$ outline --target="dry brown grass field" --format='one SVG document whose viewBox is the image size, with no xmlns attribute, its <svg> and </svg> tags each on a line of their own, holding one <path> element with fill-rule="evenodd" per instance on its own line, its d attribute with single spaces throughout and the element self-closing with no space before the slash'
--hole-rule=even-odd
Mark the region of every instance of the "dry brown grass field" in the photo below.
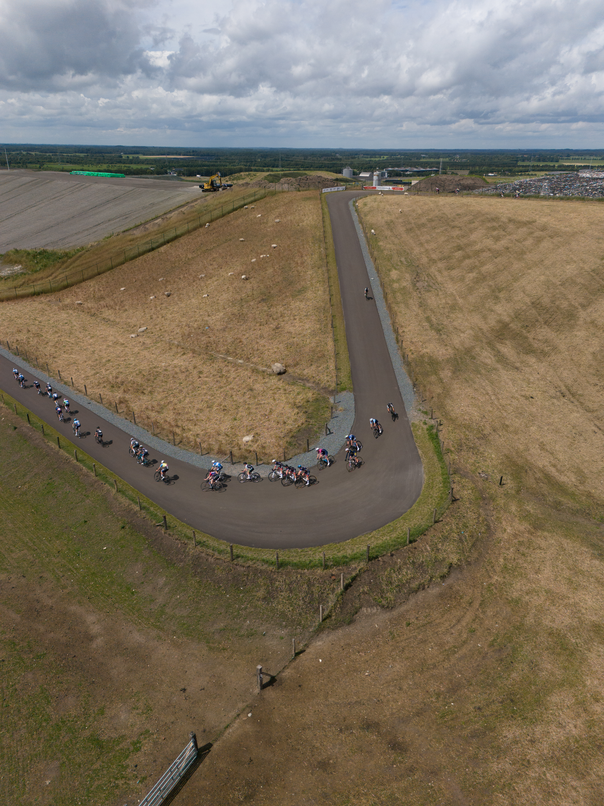
<svg viewBox="0 0 604 806">
<path fill-rule="evenodd" d="M 175 431 L 178 443 L 224 455 L 230 450 L 240 457 L 252 456 L 255 449 L 266 461 L 277 453 L 297 448 L 329 414 L 329 399 L 335 380 L 320 201 L 317 192 L 280 195 L 265 199 L 106 274 L 57 294 L 2 304 L 3 337 L 68 378 L 73 377 L 77 388 L 102 396 L 104 402 L 129 416 L 133 410 L 138 423 L 168 437 Z M 279 377 L 263 371 L 277 361 L 287 366 L 287 374 Z M 254 435 L 252 442 L 242 443 L 244 437 Z"/>
</svg>

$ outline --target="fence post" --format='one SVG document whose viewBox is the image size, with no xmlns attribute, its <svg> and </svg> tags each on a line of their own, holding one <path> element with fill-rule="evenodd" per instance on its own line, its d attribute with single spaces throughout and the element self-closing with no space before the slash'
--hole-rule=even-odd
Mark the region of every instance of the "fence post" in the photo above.
<svg viewBox="0 0 604 806">
<path fill-rule="evenodd" d="M 435 507 L 433 514 L 433 526 L 436 522 L 437 509 Z"/>
<path fill-rule="evenodd" d="M 167 531 L 167 516 L 165 515 L 163 515 L 163 525 L 164 531 Z"/>
<path fill-rule="evenodd" d="M 118 492 L 118 488 L 117 479 L 114 479 L 114 484 L 116 493 Z"/>
<path fill-rule="evenodd" d="M 295 658 L 296 656 L 296 638 L 292 639 L 292 658 Z"/>
<path fill-rule="evenodd" d="M 233 546 L 234 545 L 230 544 L 230 559 L 232 563 L 234 559 L 234 557 Z"/>
<path fill-rule="evenodd" d="M 279 570 L 279 554 L 280 553 L 276 552 L 276 569 Z"/>
<path fill-rule="evenodd" d="M 233 462 L 233 453 L 231 449 L 230 454 L 230 463 L 232 466 Z"/>
<path fill-rule="evenodd" d="M 262 665 L 257 665 L 256 670 L 257 676 L 258 692 L 262 691 L 263 681 L 263 674 L 262 669 L 263 669 Z"/>
<path fill-rule="evenodd" d="M 411 544 L 410 543 L 410 527 L 407 527 L 407 545 Z"/>
<path fill-rule="evenodd" d="M 26 413 L 26 416 L 28 424 L 30 424 L 30 417 L 29 413 Z"/>
<path fill-rule="evenodd" d="M 58 371 L 58 376 L 60 381 L 62 381 L 61 373 L 59 369 Z"/>
<path fill-rule="evenodd" d="M 74 449 L 74 457 L 76 462 L 78 462 L 78 458 L 77 449 Z"/>
<path fill-rule="evenodd" d="M 102 397 L 101 393 L 99 393 L 100 404 L 102 405 L 103 404 Z"/>
<path fill-rule="evenodd" d="M 118 410 L 117 400 L 116 402 L 115 400 L 115 408 L 116 414 L 119 413 Z"/>
<path fill-rule="evenodd" d="M 93 467 L 93 471 L 95 478 L 97 475 L 96 469 L 96 465 L 94 462 L 92 466 Z"/>
<path fill-rule="evenodd" d="M 340 584 L 341 591 L 344 591 L 344 574 L 342 571 L 341 575 Z"/>
<path fill-rule="evenodd" d="M 42 422 L 41 425 L 41 431 L 43 436 L 45 436 L 44 428 L 44 424 Z"/>
<path fill-rule="evenodd" d="M 134 411 L 132 412 L 133 420 L 133 421 L 136 426 L 136 420 L 135 413 Z"/>
<path fill-rule="evenodd" d="M 60 438 L 61 437 L 57 436 L 57 445 L 60 450 L 61 445 L 60 447 Z"/>
<path fill-rule="evenodd" d="M 323 619 L 323 606 L 324 605 L 320 604 L 319 609 L 319 622 L 322 623 Z"/>
<path fill-rule="evenodd" d="M 366 556 L 366 560 L 368 564 L 370 561 L 370 545 L 367 545 Z"/>
<path fill-rule="evenodd" d="M 85 385 L 84 383 L 85 395 L 88 396 L 87 389 L 86 383 Z"/>
<path fill-rule="evenodd" d="M 193 542 L 195 548 L 196 546 L 196 535 L 195 530 L 192 530 Z"/>
</svg>

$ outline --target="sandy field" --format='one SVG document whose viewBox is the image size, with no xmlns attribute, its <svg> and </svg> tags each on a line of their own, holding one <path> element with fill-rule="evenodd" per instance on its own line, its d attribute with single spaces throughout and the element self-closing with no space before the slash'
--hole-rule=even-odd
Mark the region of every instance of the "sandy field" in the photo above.
<svg viewBox="0 0 604 806">
<path fill-rule="evenodd" d="M 155 217 L 199 197 L 201 192 L 197 186 L 168 181 L 125 178 L 113 179 L 46 172 L 18 171 L 1 171 L 0 177 L 0 254 L 13 249 L 66 249 L 86 245 Z"/>
</svg>

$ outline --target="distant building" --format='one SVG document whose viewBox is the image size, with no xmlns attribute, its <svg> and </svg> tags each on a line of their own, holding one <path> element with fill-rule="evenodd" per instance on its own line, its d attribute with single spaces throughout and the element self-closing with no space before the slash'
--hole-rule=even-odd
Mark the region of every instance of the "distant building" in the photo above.
<svg viewBox="0 0 604 806">
<path fill-rule="evenodd" d="M 377 170 L 373 175 L 373 187 L 379 187 L 380 185 L 380 174 Z"/>
<path fill-rule="evenodd" d="M 366 179 L 367 179 L 371 178 L 373 174 L 370 172 L 362 172 L 359 174 L 359 178 Z"/>
<path fill-rule="evenodd" d="M 351 167 L 347 167 L 343 169 L 343 176 L 346 178 L 352 179 L 353 177 L 353 170 Z"/>
</svg>

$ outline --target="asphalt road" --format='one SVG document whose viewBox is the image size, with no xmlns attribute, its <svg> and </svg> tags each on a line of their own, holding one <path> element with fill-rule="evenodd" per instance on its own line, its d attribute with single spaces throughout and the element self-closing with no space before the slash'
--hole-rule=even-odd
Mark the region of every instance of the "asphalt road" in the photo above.
<svg viewBox="0 0 604 806">
<path fill-rule="evenodd" d="M 205 471 L 177 459 L 169 459 L 170 475 L 176 480 L 168 485 L 153 480 L 153 469 L 140 467 L 129 455 L 129 434 L 80 405 L 76 405 L 85 436 L 81 441 L 81 448 L 171 514 L 196 529 L 233 544 L 276 549 L 316 546 L 343 541 L 371 531 L 391 522 L 409 509 L 420 494 L 423 482 L 423 470 L 393 369 L 376 305 L 364 297 L 364 288 L 370 285 L 365 264 L 348 205 L 360 193 L 336 192 L 328 196 L 351 363 L 356 412 L 353 431 L 363 442 L 364 467 L 350 473 L 346 470 L 343 449 L 336 457 L 336 464 L 320 472 L 313 471 L 320 483 L 308 488 L 287 488 L 264 479 L 259 484 L 241 483 L 234 477 L 225 492 L 202 492 L 201 484 Z M 12 363 L 0 356 L 0 386 L 38 416 L 73 440 L 71 423 L 58 423 L 52 401 L 37 394 L 32 384 L 35 377 L 24 372 L 28 384 L 22 390 L 12 377 Z M 369 417 L 377 417 L 384 426 L 384 433 L 377 441 L 370 432 Z M 109 444 L 103 448 L 94 441 L 94 428 L 100 425 Z M 395 423 L 385 417 L 387 402 L 392 402 L 400 416 Z"/>
</svg>

